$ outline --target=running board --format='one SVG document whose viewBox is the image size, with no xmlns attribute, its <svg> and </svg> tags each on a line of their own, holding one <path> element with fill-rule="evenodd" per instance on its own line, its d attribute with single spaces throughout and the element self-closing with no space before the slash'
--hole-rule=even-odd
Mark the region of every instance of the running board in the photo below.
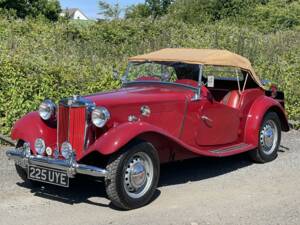
<svg viewBox="0 0 300 225">
<path fill-rule="evenodd" d="M 255 147 L 255 146 L 248 144 L 244 143 L 240 143 L 238 144 L 237 144 L 226 147 L 210 150 L 210 152 L 217 156 L 227 156 L 232 155 L 254 149 Z"/>
</svg>

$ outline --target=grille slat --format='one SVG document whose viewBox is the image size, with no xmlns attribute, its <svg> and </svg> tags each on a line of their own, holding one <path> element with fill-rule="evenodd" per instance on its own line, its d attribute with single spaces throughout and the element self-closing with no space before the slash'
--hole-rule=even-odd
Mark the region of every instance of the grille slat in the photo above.
<svg viewBox="0 0 300 225">
<path fill-rule="evenodd" d="M 59 150 L 63 142 L 68 140 L 69 120 L 69 112 L 70 108 L 69 107 L 61 106 L 59 107 L 58 122 L 58 144 Z"/>
</svg>

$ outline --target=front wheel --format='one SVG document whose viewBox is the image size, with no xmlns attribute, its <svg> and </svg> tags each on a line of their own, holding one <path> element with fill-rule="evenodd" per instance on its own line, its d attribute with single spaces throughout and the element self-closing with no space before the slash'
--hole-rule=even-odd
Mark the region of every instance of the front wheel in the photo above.
<svg viewBox="0 0 300 225">
<path fill-rule="evenodd" d="M 154 194 L 159 180 L 160 167 L 159 158 L 156 150 L 149 142 L 136 142 L 124 149 L 119 153 L 112 157 L 107 167 L 108 175 L 105 180 L 106 186 L 106 191 L 108 196 L 114 205 L 123 209 L 132 209 L 144 206 L 150 201 Z"/>
<path fill-rule="evenodd" d="M 277 114 L 274 112 L 270 112 L 265 115 L 265 116 L 260 128 L 259 135 L 259 144 L 257 149 L 253 150 L 250 152 L 250 156 L 252 160 L 259 163 L 263 163 L 268 162 L 274 160 L 277 156 L 277 154 L 281 139 L 281 130 L 280 121 Z"/>
<path fill-rule="evenodd" d="M 16 164 L 15 165 L 16 171 L 17 173 L 24 183 L 33 187 L 38 187 L 42 185 L 40 182 L 38 182 L 31 180 L 27 178 L 27 171 L 20 166 Z"/>
</svg>

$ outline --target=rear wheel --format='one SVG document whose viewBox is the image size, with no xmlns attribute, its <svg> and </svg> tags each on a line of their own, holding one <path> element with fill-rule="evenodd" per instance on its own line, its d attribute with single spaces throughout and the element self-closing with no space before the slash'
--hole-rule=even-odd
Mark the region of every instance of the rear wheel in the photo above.
<svg viewBox="0 0 300 225">
<path fill-rule="evenodd" d="M 159 178 L 160 167 L 159 158 L 156 150 L 150 143 L 144 142 L 137 142 L 126 148 L 111 159 L 107 166 L 108 174 L 105 181 L 106 185 L 106 191 L 108 196 L 114 205 L 123 209 L 130 209 L 137 208 L 149 203 L 155 192 Z"/>
<path fill-rule="evenodd" d="M 277 156 L 277 154 L 281 139 L 281 130 L 280 121 L 277 114 L 274 112 L 270 112 L 265 115 L 265 116 L 260 128 L 259 135 L 259 144 L 258 148 L 250 152 L 250 157 L 256 162 L 263 163 L 268 162 L 274 160 Z"/>
</svg>

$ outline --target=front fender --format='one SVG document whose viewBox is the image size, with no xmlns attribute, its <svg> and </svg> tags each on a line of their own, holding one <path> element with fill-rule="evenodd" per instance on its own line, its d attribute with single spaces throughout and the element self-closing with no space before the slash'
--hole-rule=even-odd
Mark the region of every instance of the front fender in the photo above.
<svg viewBox="0 0 300 225">
<path fill-rule="evenodd" d="M 162 129 L 145 122 L 127 122 L 119 125 L 113 128 L 112 128 L 103 135 L 96 140 L 95 143 L 90 146 L 84 155 L 88 155 L 90 152 L 97 151 L 104 155 L 108 155 L 113 153 L 117 151 L 128 143 L 133 139 L 139 135 L 143 133 L 149 132 L 153 132 L 161 134 L 168 137 L 172 137 Z"/>
<path fill-rule="evenodd" d="M 273 111 L 277 113 L 279 117 L 281 124 L 282 130 L 284 131 L 288 131 L 289 129 L 288 121 L 284 109 L 279 102 L 269 97 L 265 96 L 261 96 L 254 102 L 249 111 L 248 116 L 246 122 L 245 129 L 244 142 L 248 144 L 251 144 L 255 146 L 258 146 L 258 140 L 260 127 L 262 123 L 263 119 L 265 115 L 268 111 Z"/>
<path fill-rule="evenodd" d="M 14 140 L 18 140 L 20 139 L 29 142 L 32 150 L 34 150 L 33 146 L 36 138 L 42 138 L 44 139 L 47 146 L 51 146 L 55 145 L 56 141 L 56 128 L 53 128 L 47 125 L 40 117 L 38 113 L 39 112 L 31 112 L 26 115 L 17 121 L 14 125 L 11 132 L 11 138 Z"/>
</svg>

